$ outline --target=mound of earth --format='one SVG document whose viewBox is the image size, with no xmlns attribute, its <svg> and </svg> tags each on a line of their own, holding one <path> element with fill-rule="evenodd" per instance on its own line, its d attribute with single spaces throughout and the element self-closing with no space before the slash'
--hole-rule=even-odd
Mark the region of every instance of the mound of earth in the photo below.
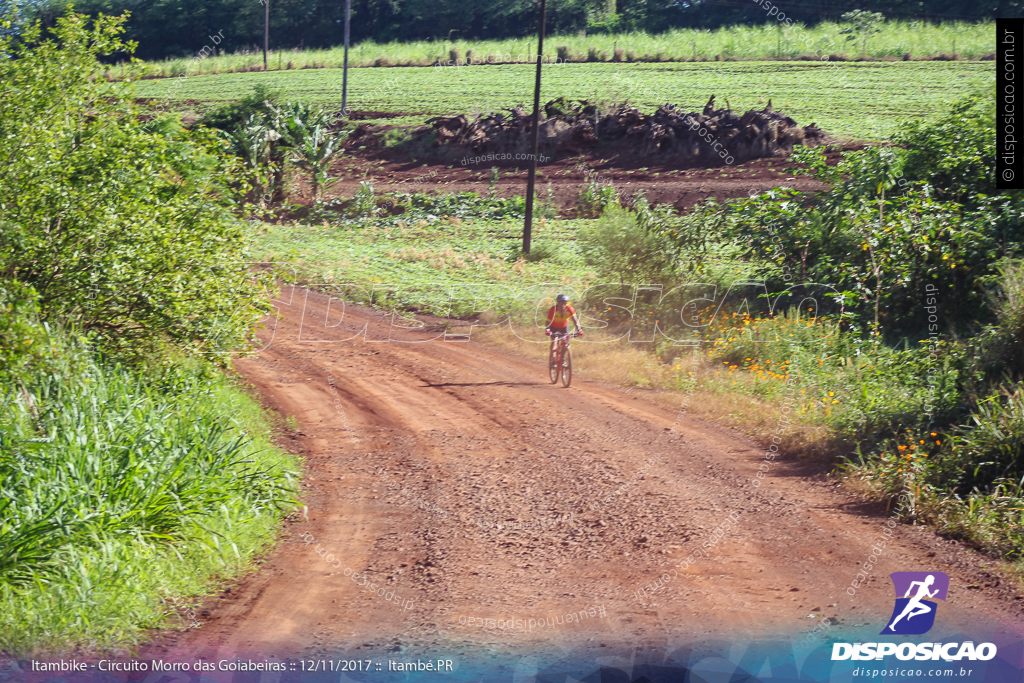
<svg viewBox="0 0 1024 683">
<path fill-rule="evenodd" d="M 672 104 L 665 104 L 649 115 L 628 104 L 622 104 L 603 114 L 596 104 L 583 100 L 574 104 L 561 98 L 546 103 L 544 120 L 540 124 L 540 154 L 549 156 L 586 153 L 602 143 L 625 143 L 636 154 L 648 157 L 673 158 L 704 166 L 716 166 L 787 154 L 797 145 L 813 146 L 830 142 L 832 138 L 813 124 L 801 127 L 791 118 L 774 111 L 770 101 L 763 110 L 750 110 L 741 116 L 729 108 L 715 109 L 713 94 L 702 112 L 684 112 Z M 426 123 L 432 126 L 437 150 L 448 159 L 470 156 L 521 154 L 528 152 L 532 141 L 532 116 L 521 104 L 504 112 L 471 118 L 465 115 L 431 118 Z"/>
</svg>

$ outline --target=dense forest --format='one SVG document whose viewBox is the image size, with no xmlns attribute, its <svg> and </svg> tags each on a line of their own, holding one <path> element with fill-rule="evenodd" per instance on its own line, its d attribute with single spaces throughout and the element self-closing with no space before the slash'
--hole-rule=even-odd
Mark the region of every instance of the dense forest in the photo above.
<svg viewBox="0 0 1024 683">
<path fill-rule="evenodd" d="M 803 25 L 837 19 L 855 6 L 833 0 L 550 0 L 548 10 L 548 32 L 660 31 L 680 27 L 714 28 L 733 24 L 761 24 L 782 14 Z M 192 54 L 210 42 L 210 36 L 223 36 L 219 49 L 233 51 L 262 43 L 265 6 L 258 0 L 80 0 L 75 9 L 88 15 L 132 13 L 127 26 L 127 39 L 138 41 L 137 57 L 151 59 Z M 352 41 L 458 40 L 521 37 L 536 31 L 538 2 L 530 0 L 352 0 Z M 342 43 L 344 2 L 315 0 L 270 0 L 270 40 L 272 49 L 328 47 Z M 971 20 L 1020 15 L 1024 5 L 1021 0 L 992 0 L 972 3 L 961 0 L 920 0 L 913 2 L 886 0 L 863 0 L 855 8 L 881 12 L 890 19 L 918 19 L 930 21 Z M 66 7 L 60 0 L 0 0 L 0 15 L 16 10 L 23 20 L 40 18 L 50 26 Z"/>
</svg>

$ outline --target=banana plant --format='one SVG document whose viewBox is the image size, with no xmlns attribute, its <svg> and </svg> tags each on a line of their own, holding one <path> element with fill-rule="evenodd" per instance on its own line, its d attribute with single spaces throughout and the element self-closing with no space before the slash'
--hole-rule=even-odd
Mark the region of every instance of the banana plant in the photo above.
<svg viewBox="0 0 1024 683">
<path fill-rule="evenodd" d="M 240 157 L 244 162 L 252 188 L 261 209 L 265 208 L 270 195 L 269 188 L 276 166 L 271 159 L 272 147 L 273 143 L 282 137 L 279 132 L 272 127 L 266 125 L 254 116 L 250 114 L 239 128 L 230 133 L 224 132 L 223 134 L 233 153 Z"/>
<path fill-rule="evenodd" d="M 331 161 L 341 150 L 341 145 L 348 134 L 332 134 L 329 129 L 329 114 L 322 109 L 296 102 L 291 102 L 273 110 L 273 128 L 279 133 L 281 143 L 290 152 L 289 161 L 312 172 L 314 201 L 320 201 L 323 190 L 331 183 L 329 176 L 329 166 Z"/>
<path fill-rule="evenodd" d="M 289 102 L 280 107 L 271 107 L 271 127 L 279 133 L 282 145 L 293 148 L 300 145 L 309 130 L 317 126 L 327 126 L 329 122 L 329 114 L 322 109 L 299 102 Z"/>
<path fill-rule="evenodd" d="M 329 177 L 329 168 L 331 160 L 341 151 L 343 142 L 347 135 L 343 134 L 332 134 L 324 125 L 318 124 L 308 129 L 301 129 L 303 133 L 291 148 L 292 155 L 290 160 L 297 165 L 312 172 L 314 201 L 320 201 L 322 192 L 332 181 Z"/>
</svg>

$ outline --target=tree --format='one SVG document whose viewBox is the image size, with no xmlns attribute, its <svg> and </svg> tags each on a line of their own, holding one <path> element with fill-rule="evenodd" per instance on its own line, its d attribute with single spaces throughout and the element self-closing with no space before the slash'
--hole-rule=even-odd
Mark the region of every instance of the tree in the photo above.
<svg viewBox="0 0 1024 683">
<path fill-rule="evenodd" d="M 980 91 L 953 102 L 949 112 L 936 119 L 908 122 L 894 138 L 894 142 L 907 147 L 909 154 L 906 166 L 907 179 L 926 181 L 935 189 L 938 197 L 974 206 L 981 196 L 998 194 L 995 163 L 996 133 L 995 99 L 987 92 Z"/>
<path fill-rule="evenodd" d="M 224 36 L 216 48 L 230 52 L 251 48 L 263 41 L 267 3 L 238 0 L 77 0 L 76 9 L 92 16 L 116 14 L 131 8 L 127 37 L 140 42 L 139 57 L 155 59 L 193 55 L 217 35 Z M 536 31 L 537 0 L 353 0 L 352 42 L 359 43 L 455 38 L 461 41 L 525 37 Z M 768 16 L 769 3 L 710 0 L 552 0 L 548 4 L 548 30 L 551 35 L 572 33 L 592 27 L 606 30 L 659 32 L 678 27 L 713 29 L 733 25 L 776 25 L 781 12 Z M 270 49 L 276 49 L 329 47 L 339 45 L 345 3 L 313 0 L 274 0 L 269 10 Z M 905 20 L 978 20 L 1001 16 L 1022 16 L 1024 0 L 999 0 L 969 4 L 952 0 L 861 0 L 862 11 L 884 12 L 887 17 Z M 787 0 L 783 13 L 807 26 L 838 19 L 850 4 L 836 0 Z M 0 0 L 0 15 L 6 14 L 4 7 L 22 6 L 25 16 L 42 19 L 47 26 L 66 9 L 64 0 Z M 439 43 L 437 54 L 447 53 L 448 46 Z M 425 54 L 421 58 L 432 59 L 436 54 Z"/>
<path fill-rule="evenodd" d="M 885 18 L 881 13 L 862 10 L 855 10 L 844 13 L 840 20 L 851 25 L 840 30 L 840 35 L 847 35 L 846 41 L 855 41 L 859 39 L 862 41 L 862 58 L 866 56 L 866 48 L 867 40 L 870 36 L 881 32 L 879 25 L 883 23 Z"/>
<path fill-rule="evenodd" d="M 233 213 L 247 187 L 239 174 L 239 162 L 223 152 L 223 142 L 210 129 L 186 130 L 171 116 L 145 124 L 136 106 L 132 84 L 94 79 L 99 56 L 132 51 L 135 46 L 120 39 L 126 17 L 99 17 L 89 28 L 86 16 L 71 14 L 58 20 L 52 34 L 44 39 L 38 23 L 26 30 L 17 46 L 8 38 L 0 38 L 0 52 L 14 54 L 14 59 L 0 60 L 0 281 L 18 281 L 36 291 L 42 320 L 79 327 L 109 351 L 132 356 L 170 341 L 195 352 L 229 349 L 246 337 L 268 308 L 261 287 L 250 279 L 245 263 L 246 230 Z"/>
</svg>

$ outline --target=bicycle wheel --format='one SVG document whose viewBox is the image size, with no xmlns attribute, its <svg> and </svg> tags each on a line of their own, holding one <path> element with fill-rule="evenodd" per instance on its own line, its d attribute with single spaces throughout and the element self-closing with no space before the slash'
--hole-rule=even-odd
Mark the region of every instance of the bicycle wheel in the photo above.
<svg viewBox="0 0 1024 683">
<path fill-rule="evenodd" d="M 571 348 L 565 347 L 563 361 L 561 370 L 562 372 L 562 379 L 563 387 L 567 388 L 571 385 L 572 371 Z"/>
<path fill-rule="evenodd" d="M 549 370 L 550 380 L 552 384 L 558 383 L 560 368 L 559 356 L 558 351 L 560 347 L 560 344 L 556 343 L 550 351 L 549 354 Z"/>
</svg>

